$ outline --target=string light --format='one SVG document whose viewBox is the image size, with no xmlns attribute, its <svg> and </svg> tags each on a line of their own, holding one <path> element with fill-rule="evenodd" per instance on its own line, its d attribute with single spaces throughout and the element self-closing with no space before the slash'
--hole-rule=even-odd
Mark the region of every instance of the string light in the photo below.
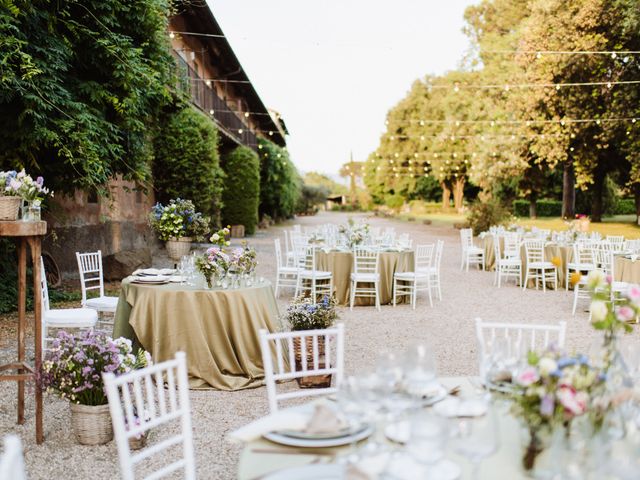
<svg viewBox="0 0 640 480">
<path fill-rule="evenodd" d="M 524 124 L 529 127 L 532 124 L 549 124 L 558 123 L 562 125 L 576 123 L 590 123 L 598 121 L 605 122 L 629 122 L 636 123 L 639 117 L 618 117 L 614 118 L 606 118 L 598 119 L 594 118 L 576 119 L 565 118 L 558 120 L 550 120 L 552 119 L 540 120 L 531 119 L 529 120 L 501 120 L 479 119 L 471 120 L 449 119 L 442 120 L 438 119 L 431 120 L 429 119 L 411 119 L 409 123 L 419 123 L 422 127 L 426 124 L 454 124 L 457 126 L 464 124 L 473 124 L 508 125 L 513 125 Z"/>
<path fill-rule="evenodd" d="M 554 88 L 558 90 L 565 87 L 601 86 L 616 85 L 629 85 L 640 84 L 640 80 L 630 80 L 628 81 L 612 81 L 590 82 L 555 83 L 532 83 L 516 84 L 510 85 L 510 89 L 517 88 Z M 504 84 L 463 84 L 455 83 L 453 86 L 453 91 L 457 92 L 461 89 L 504 89 Z M 429 84 L 428 88 L 445 89 L 450 89 L 452 85 L 441 84 L 437 85 Z"/>
<path fill-rule="evenodd" d="M 199 36 L 213 38 L 226 38 L 226 36 L 222 34 L 212 34 L 196 32 L 178 31 L 170 31 L 169 33 L 169 37 L 173 39 L 174 37 L 175 39 L 176 34 L 181 35 Z"/>
<path fill-rule="evenodd" d="M 640 51 L 625 50 L 623 51 L 614 51 L 574 50 L 575 51 L 567 50 L 540 50 L 536 51 L 524 50 L 483 50 L 479 53 L 518 55 L 535 54 L 536 58 L 540 59 L 544 55 L 608 55 L 615 59 L 619 55 L 640 55 Z"/>
</svg>

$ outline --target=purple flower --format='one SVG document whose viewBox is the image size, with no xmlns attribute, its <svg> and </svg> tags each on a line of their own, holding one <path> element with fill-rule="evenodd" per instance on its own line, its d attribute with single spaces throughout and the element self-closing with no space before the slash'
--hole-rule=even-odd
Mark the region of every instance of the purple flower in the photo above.
<svg viewBox="0 0 640 480">
<path fill-rule="evenodd" d="M 555 401 L 551 395 L 545 395 L 542 399 L 540 406 L 540 414 L 547 417 L 552 415 L 555 407 Z"/>
<path fill-rule="evenodd" d="M 42 187 L 44 182 L 44 178 L 42 176 L 38 176 L 36 180 L 36 184 L 40 187 Z"/>
</svg>

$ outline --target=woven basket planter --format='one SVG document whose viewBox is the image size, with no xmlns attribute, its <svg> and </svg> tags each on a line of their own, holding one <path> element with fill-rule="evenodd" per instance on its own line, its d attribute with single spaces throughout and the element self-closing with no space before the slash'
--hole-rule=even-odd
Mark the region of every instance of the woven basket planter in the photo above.
<svg viewBox="0 0 640 480">
<path fill-rule="evenodd" d="M 166 249 L 169 257 L 173 260 L 178 261 L 184 256 L 189 254 L 191 246 L 192 238 L 190 237 L 185 237 L 178 239 L 172 238 L 166 242 Z"/>
<path fill-rule="evenodd" d="M 332 377 L 331 373 L 326 375 L 321 375 L 309 376 L 302 378 L 296 378 L 299 388 L 329 388 L 331 385 Z M 294 351 L 296 367 L 296 371 L 303 371 L 302 364 L 302 351 L 300 338 L 293 338 L 294 347 Z M 317 337 L 318 359 L 318 368 L 325 368 L 325 337 Z M 307 369 L 313 369 L 313 339 L 310 337 L 305 338 L 307 363 Z"/>
<path fill-rule="evenodd" d="M 0 196 L 0 220 L 4 220 L 13 221 L 17 220 L 20 208 L 22 201 L 21 197 L 15 196 Z"/>
<path fill-rule="evenodd" d="M 96 406 L 83 405 L 71 403 L 72 425 L 78 443 L 85 445 L 98 445 L 107 443 L 113 439 L 113 432 L 111 419 L 108 404 Z"/>
</svg>

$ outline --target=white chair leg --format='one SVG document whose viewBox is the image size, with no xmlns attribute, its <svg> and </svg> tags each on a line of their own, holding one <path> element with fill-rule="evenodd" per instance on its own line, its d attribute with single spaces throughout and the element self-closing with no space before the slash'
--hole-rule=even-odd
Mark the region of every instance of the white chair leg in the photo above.
<svg viewBox="0 0 640 480">
<path fill-rule="evenodd" d="M 379 311 L 381 310 L 379 294 L 379 282 L 375 282 L 374 286 L 375 288 L 375 305 L 377 310 Z"/>
<path fill-rule="evenodd" d="M 438 272 L 437 281 L 438 298 L 441 302 L 442 300 L 441 288 L 440 277 L 439 273 Z"/>
<path fill-rule="evenodd" d="M 354 310 L 353 309 L 355 296 L 355 292 L 357 284 L 357 281 L 352 281 L 351 283 L 350 302 L 350 311 Z"/>
<path fill-rule="evenodd" d="M 412 305 L 412 309 L 415 310 L 416 309 L 417 299 L 418 286 L 417 285 L 417 279 L 416 281 L 412 283 L 412 293 L 410 297 L 410 300 Z"/>
<path fill-rule="evenodd" d="M 275 291 L 274 292 L 275 298 L 278 298 L 280 283 L 280 275 L 278 272 L 276 279 Z"/>
<path fill-rule="evenodd" d="M 431 283 L 429 278 L 427 278 L 427 286 L 429 301 L 430 307 L 433 307 L 432 295 L 431 288 Z M 417 284 L 416 282 L 415 289 L 417 293 Z"/>
<path fill-rule="evenodd" d="M 573 302 L 572 315 L 576 316 L 575 315 L 577 307 L 578 298 L 579 292 L 579 286 L 577 283 L 574 287 L 574 298 Z"/>
<path fill-rule="evenodd" d="M 393 301 L 392 306 L 395 307 L 396 307 L 397 284 L 397 280 L 398 279 L 394 278 L 393 283 L 392 296 L 393 294 Z"/>
</svg>

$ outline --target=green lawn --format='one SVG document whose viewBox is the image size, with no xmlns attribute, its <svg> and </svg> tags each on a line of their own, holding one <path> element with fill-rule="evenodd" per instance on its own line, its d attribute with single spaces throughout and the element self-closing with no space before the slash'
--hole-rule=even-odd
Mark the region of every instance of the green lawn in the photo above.
<svg viewBox="0 0 640 480">
<path fill-rule="evenodd" d="M 635 215 L 620 215 L 605 218 L 602 223 L 590 223 L 590 231 L 596 231 L 604 235 L 623 235 L 628 239 L 640 238 L 640 226 L 636 225 L 635 221 L 636 219 Z M 396 218 L 407 221 L 410 216 L 418 221 L 426 219 L 431 220 L 433 225 L 442 226 L 451 225 L 464 222 L 466 219 L 465 215 L 450 213 L 428 213 L 419 215 L 400 215 Z M 564 219 L 554 217 L 552 218 L 524 219 L 519 219 L 516 223 L 525 227 L 535 227 L 560 231 L 568 229 Z"/>
</svg>

